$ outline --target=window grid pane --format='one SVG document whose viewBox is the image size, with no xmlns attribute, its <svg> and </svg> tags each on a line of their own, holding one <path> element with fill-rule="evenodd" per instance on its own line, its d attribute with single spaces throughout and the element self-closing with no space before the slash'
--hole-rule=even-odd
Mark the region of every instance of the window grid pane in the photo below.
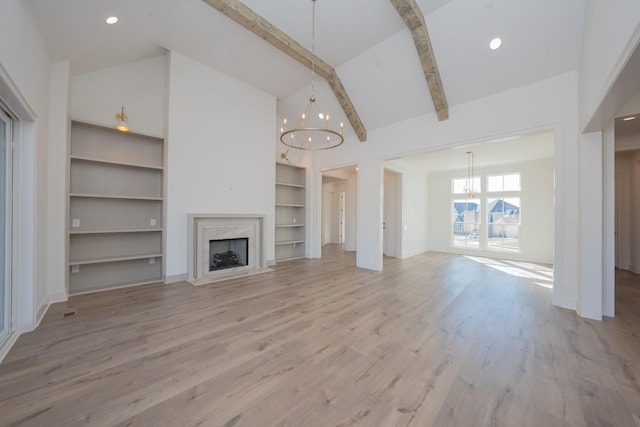
<svg viewBox="0 0 640 427">
<path fill-rule="evenodd" d="M 468 185 L 468 178 L 455 178 L 451 181 L 453 182 L 452 187 L 452 194 L 462 194 L 466 193 L 466 189 Z M 481 178 L 477 176 L 472 179 L 470 183 L 473 189 L 475 194 L 481 193 Z"/>
<path fill-rule="evenodd" d="M 452 238 L 452 242 L 454 247 L 474 248 L 479 249 L 480 245 L 479 237 L 481 222 L 481 217 L 480 200 L 475 200 L 457 199 L 453 201 L 452 212 L 453 231 Z"/>
<path fill-rule="evenodd" d="M 489 250 L 496 250 L 516 252 L 519 251 L 520 217 L 520 197 L 513 197 L 511 198 L 491 198 L 487 200 L 488 224 L 488 240 L 487 245 Z"/>
<path fill-rule="evenodd" d="M 513 173 L 515 174 L 510 174 L 487 176 L 487 191 L 490 192 L 513 191 L 521 191 L 520 178 L 520 173 Z"/>
</svg>

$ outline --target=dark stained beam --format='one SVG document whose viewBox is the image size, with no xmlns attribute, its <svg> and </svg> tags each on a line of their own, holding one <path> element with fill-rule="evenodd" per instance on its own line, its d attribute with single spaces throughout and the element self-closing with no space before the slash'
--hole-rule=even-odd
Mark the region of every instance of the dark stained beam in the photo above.
<svg viewBox="0 0 640 427">
<path fill-rule="evenodd" d="M 423 15 L 419 7 L 414 0 L 390 0 L 400 15 L 411 32 L 418 54 L 437 115 L 440 121 L 449 119 L 448 106 L 442 83 L 428 33 Z"/>
<path fill-rule="evenodd" d="M 305 48 L 278 28 L 238 0 L 203 0 L 203 1 L 275 47 L 310 69 L 315 62 L 315 73 L 327 80 L 350 123 L 361 142 L 366 141 L 367 131 L 337 74 L 334 68 Z"/>
</svg>

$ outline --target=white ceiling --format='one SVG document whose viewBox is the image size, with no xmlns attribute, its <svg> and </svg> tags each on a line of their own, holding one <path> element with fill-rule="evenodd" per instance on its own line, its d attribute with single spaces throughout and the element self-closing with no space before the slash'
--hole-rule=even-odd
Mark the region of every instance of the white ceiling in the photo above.
<svg viewBox="0 0 640 427">
<path fill-rule="evenodd" d="M 279 114 L 292 115 L 302 109 L 309 95 L 310 73 L 307 69 L 200 0 L 22 0 L 32 7 L 53 61 L 69 60 L 73 74 L 84 73 L 158 55 L 172 48 L 279 98 Z M 577 68 L 586 0 L 416 0 L 424 13 L 449 105 L 455 105 L 565 72 Z M 434 111 L 431 100 L 410 33 L 389 0 L 321 0 L 316 2 L 316 54 L 335 67 L 367 130 Z M 311 0 L 244 0 L 246 4 L 310 50 Z M 348 123 L 328 86 L 319 82 L 316 92 L 319 103 L 339 120 Z M 488 50 L 488 42 L 495 36 L 503 37 L 503 47 L 496 52 Z M 108 26 L 103 22 L 109 15 L 116 15 L 121 19 L 116 25 Z"/>
<path fill-rule="evenodd" d="M 550 131 L 532 134 L 515 136 L 489 141 L 485 141 L 449 149 L 417 154 L 404 157 L 400 160 L 404 163 L 427 172 L 431 172 L 460 169 L 465 170 L 468 164 L 468 150 L 474 153 L 474 167 L 484 167 L 519 163 L 533 160 L 550 158 L 554 158 L 554 133 Z"/>
</svg>

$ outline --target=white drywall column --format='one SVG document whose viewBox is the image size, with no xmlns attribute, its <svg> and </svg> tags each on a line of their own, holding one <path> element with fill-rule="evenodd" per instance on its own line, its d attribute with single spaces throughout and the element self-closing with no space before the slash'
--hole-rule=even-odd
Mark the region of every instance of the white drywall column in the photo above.
<svg viewBox="0 0 640 427">
<path fill-rule="evenodd" d="M 603 140 L 603 201 L 604 205 L 603 216 L 603 252 L 603 315 L 611 317 L 615 317 L 615 246 L 616 242 L 615 235 L 615 121 L 611 121 L 609 125 L 604 129 Z"/>
<path fill-rule="evenodd" d="M 60 243 L 66 241 L 66 198 L 61 196 L 67 192 L 67 161 L 69 134 L 69 118 L 70 69 L 68 61 L 52 64 L 51 73 L 51 84 L 49 100 L 50 125 L 49 130 L 47 209 L 48 224 L 47 235 L 47 271 L 48 303 L 63 301 L 67 300 L 66 277 L 67 273 L 66 250 L 60 250 Z"/>
<path fill-rule="evenodd" d="M 383 207 L 382 203 L 383 187 L 383 166 L 381 161 L 369 157 L 359 162 L 358 185 L 358 199 L 357 262 L 358 267 L 381 271 L 383 266 L 382 257 L 382 244 L 383 234 L 382 225 Z"/>
<path fill-rule="evenodd" d="M 603 146 L 603 136 L 601 131 L 580 135 L 580 237 L 580 275 L 577 310 L 581 316 L 598 320 L 602 319 L 603 297 L 603 226 L 603 164 L 602 160 Z"/>
<path fill-rule="evenodd" d="M 321 258 L 322 254 L 322 246 L 321 225 L 323 204 L 322 203 L 323 192 L 322 183 L 322 175 L 317 166 L 317 152 L 312 152 L 310 158 L 311 165 L 306 167 L 306 213 L 305 257 L 310 258 Z"/>
<path fill-rule="evenodd" d="M 357 229 L 358 231 L 357 214 L 358 210 L 357 205 L 357 197 L 358 193 L 357 189 L 358 181 L 358 175 L 356 171 L 348 180 L 346 187 L 346 224 L 344 250 L 349 251 L 357 251 Z"/>
</svg>

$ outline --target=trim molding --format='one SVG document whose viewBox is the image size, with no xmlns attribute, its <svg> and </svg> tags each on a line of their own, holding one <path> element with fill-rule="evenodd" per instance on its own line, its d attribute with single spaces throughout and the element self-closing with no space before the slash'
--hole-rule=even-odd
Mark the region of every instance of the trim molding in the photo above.
<svg viewBox="0 0 640 427">
<path fill-rule="evenodd" d="M 166 284 L 170 284 L 180 282 L 187 281 L 187 273 L 182 274 L 166 276 L 165 279 L 164 283 Z"/>
</svg>

